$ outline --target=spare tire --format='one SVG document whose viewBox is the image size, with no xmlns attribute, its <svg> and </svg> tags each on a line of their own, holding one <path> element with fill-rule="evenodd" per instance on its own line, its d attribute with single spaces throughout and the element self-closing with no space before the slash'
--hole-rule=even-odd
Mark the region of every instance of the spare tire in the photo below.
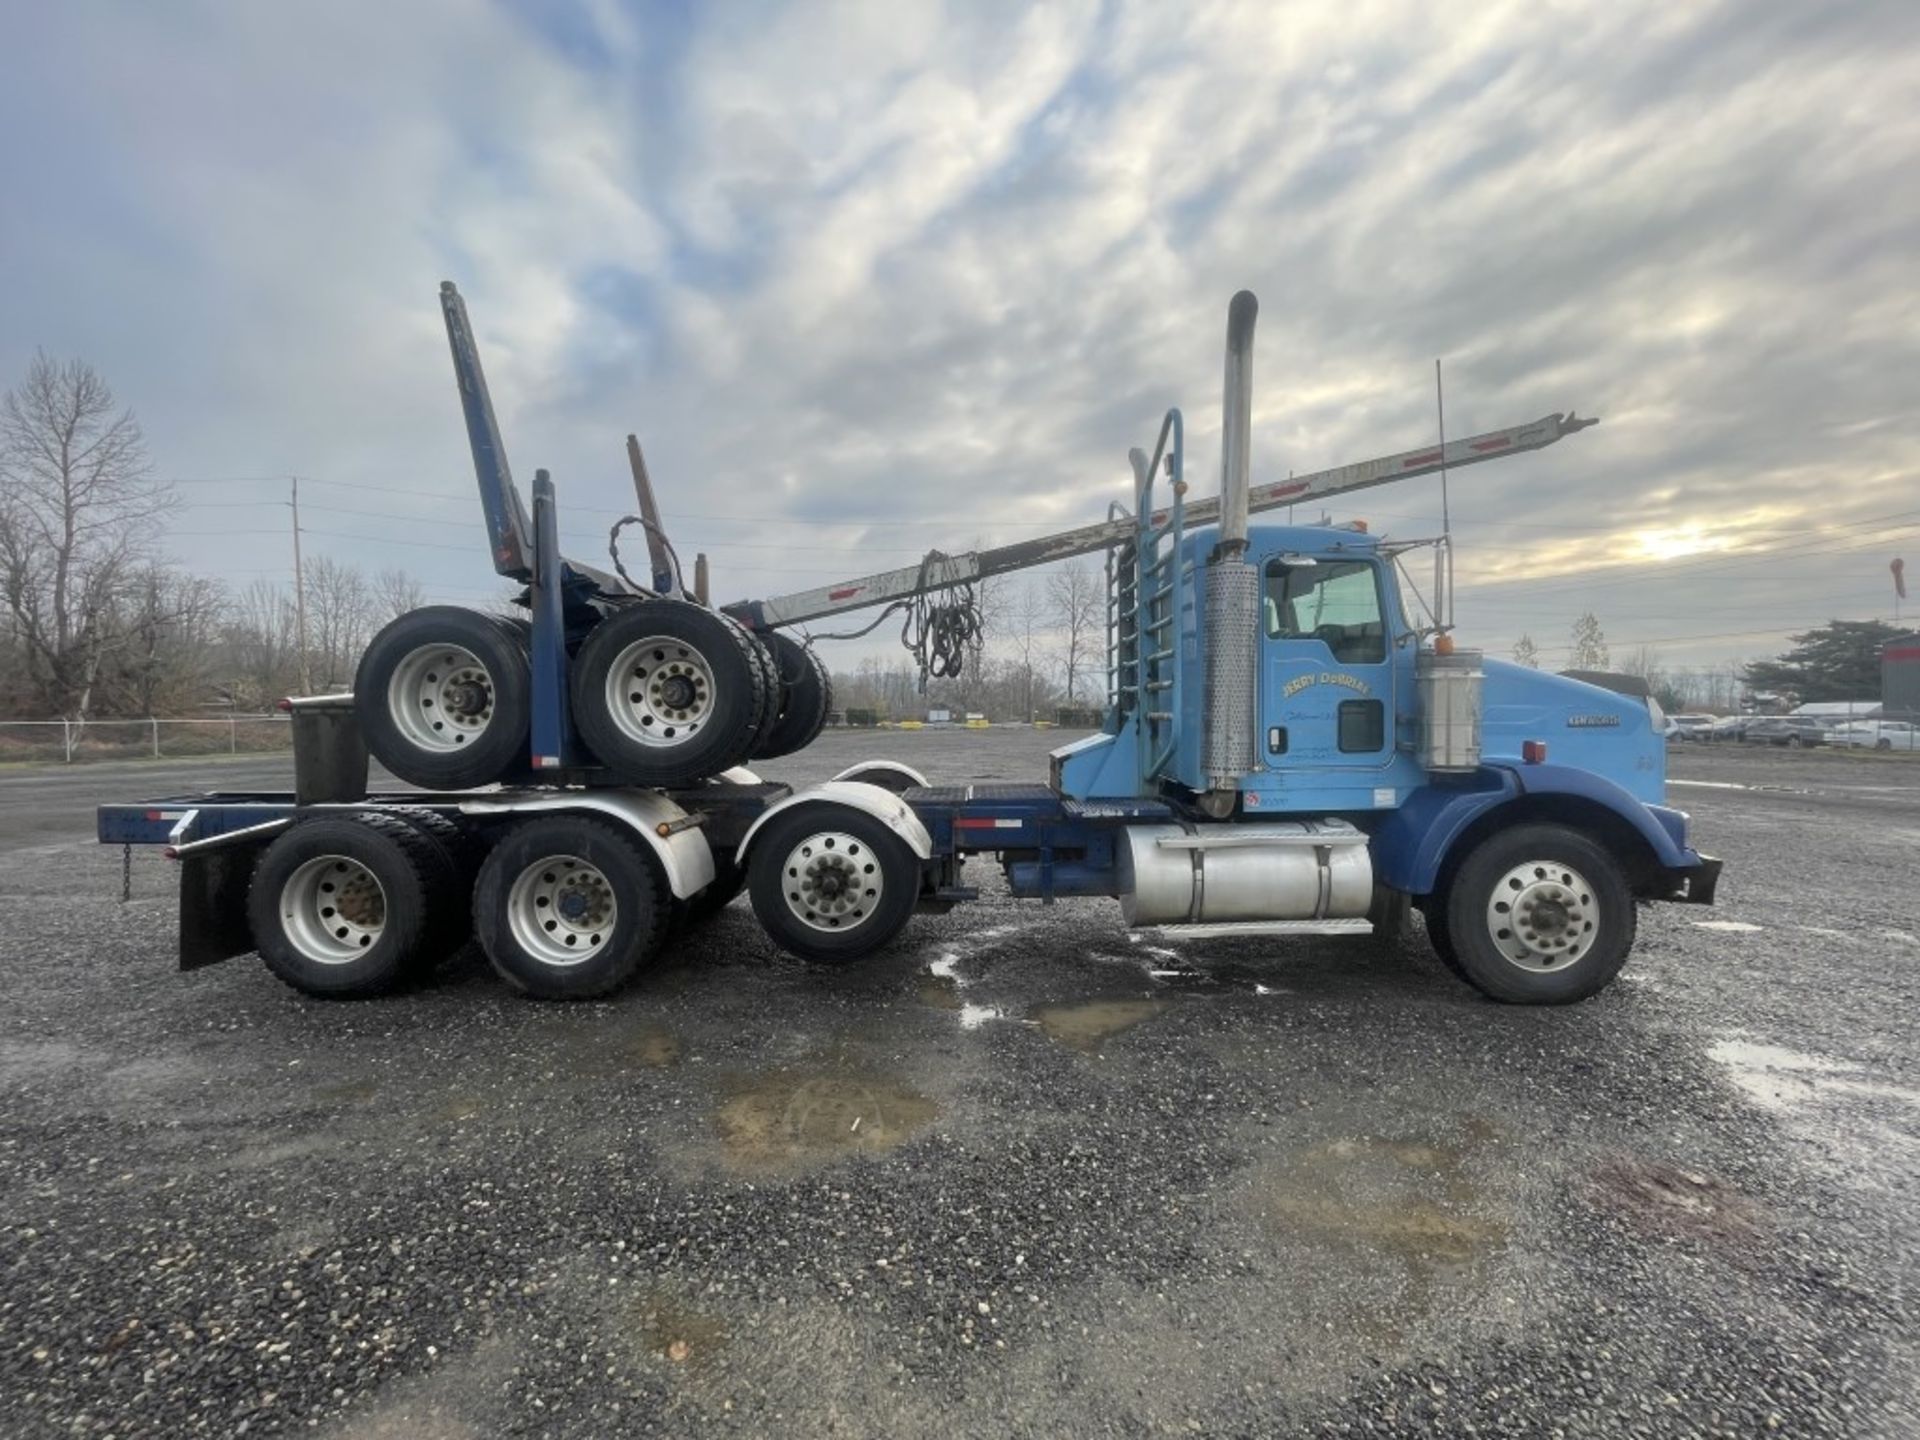
<svg viewBox="0 0 1920 1440">
<path fill-rule="evenodd" d="M 770 698 L 749 637 L 733 622 L 708 609 L 682 601 L 658 599 L 625 606 L 596 626 L 581 645 L 572 665 L 572 715 L 581 736 L 601 764 L 632 784 L 669 786 L 692 783 L 716 774 L 747 759 Z"/>
<path fill-rule="evenodd" d="M 519 624 L 462 607 L 430 606 L 401 615 L 378 632 L 362 656 L 355 679 L 355 711 L 370 753 L 400 780 L 429 789 L 461 789 L 484 785 L 525 766 L 529 749 L 531 666 Z"/>
<path fill-rule="evenodd" d="M 773 658 L 780 682 L 777 719 L 753 752 L 754 759 L 776 758 L 802 750 L 816 739 L 824 727 L 832 704 L 831 678 L 825 666 L 813 650 L 781 632 L 771 631 L 763 639 Z"/>
</svg>

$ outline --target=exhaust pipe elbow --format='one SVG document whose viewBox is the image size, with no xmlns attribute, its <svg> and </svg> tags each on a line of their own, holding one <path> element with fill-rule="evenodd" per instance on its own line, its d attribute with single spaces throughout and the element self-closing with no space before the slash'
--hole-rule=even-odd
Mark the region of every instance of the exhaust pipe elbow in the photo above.
<svg viewBox="0 0 1920 1440">
<path fill-rule="evenodd" d="M 1219 543 L 1221 553 L 1236 556 L 1245 549 L 1250 503 L 1250 432 L 1253 338 L 1259 302 L 1252 292 L 1243 289 L 1233 297 L 1229 309 L 1223 393 L 1221 500 Z"/>
</svg>

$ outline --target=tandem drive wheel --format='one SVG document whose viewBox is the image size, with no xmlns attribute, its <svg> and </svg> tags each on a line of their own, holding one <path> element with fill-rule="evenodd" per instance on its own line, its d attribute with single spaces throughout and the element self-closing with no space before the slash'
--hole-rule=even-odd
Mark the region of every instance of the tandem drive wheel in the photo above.
<svg viewBox="0 0 1920 1440">
<path fill-rule="evenodd" d="M 474 931 L 497 973 L 525 994 L 544 999 L 592 998 L 614 992 L 658 954 L 669 917 L 669 893 L 654 859 L 633 836 L 615 825 L 574 815 L 529 820 L 514 827 L 496 844 L 481 867 L 473 895 Z"/>
<path fill-rule="evenodd" d="M 381 993 L 438 958 L 455 923 L 460 896 L 456 876 L 439 847 L 416 828 L 391 816 L 366 811 L 313 817 L 295 824 L 267 846 L 256 868 L 248 898 L 249 919 L 256 947 L 265 965 L 284 982 L 310 995 L 333 998 L 363 997 Z"/>
</svg>

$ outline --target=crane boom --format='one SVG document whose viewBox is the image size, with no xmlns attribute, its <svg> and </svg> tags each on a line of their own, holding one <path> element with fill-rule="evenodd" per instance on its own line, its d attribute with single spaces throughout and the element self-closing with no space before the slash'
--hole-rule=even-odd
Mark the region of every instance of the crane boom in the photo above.
<svg viewBox="0 0 1920 1440">
<path fill-rule="evenodd" d="M 757 628 L 781 627 L 908 598 L 948 586 L 1027 569 L 1099 551 L 1134 537 L 1137 522 L 1126 516 L 982 551 L 946 556 L 934 553 L 921 563 L 766 600 L 735 602 L 724 609 Z M 1557 412 L 1534 422 L 1289 478 L 1250 490 L 1249 511 L 1258 512 L 1457 468 L 1513 454 L 1542 449 L 1599 421 Z M 1185 505 L 1185 523 L 1190 529 L 1219 519 L 1220 498 L 1211 496 Z"/>
</svg>

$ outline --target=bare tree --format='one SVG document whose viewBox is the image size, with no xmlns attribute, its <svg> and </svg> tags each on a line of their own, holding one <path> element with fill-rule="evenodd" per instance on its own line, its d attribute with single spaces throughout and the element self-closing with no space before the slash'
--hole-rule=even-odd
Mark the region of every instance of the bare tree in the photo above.
<svg viewBox="0 0 1920 1440">
<path fill-rule="evenodd" d="M 296 641 L 292 602 L 280 586 L 257 579 L 237 596 L 231 608 L 227 636 L 230 661 L 236 672 L 231 688 L 236 708 L 263 709 L 292 688 Z"/>
<path fill-rule="evenodd" d="M 421 608 L 425 603 L 425 593 L 418 581 L 406 571 L 396 568 L 380 570 L 371 584 L 371 620 L 374 625 L 383 625 L 410 611 Z"/>
<path fill-rule="evenodd" d="M 1019 691 L 1021 717 L 1030 721 L 1035 718 L 1037 670 L 1047 617 L 1046 602 L 1031 580 L 1023 579 L 1005 586 L 1002 630 L 1010 660 L 1010 676 Z"/>
<path fill-rule="evenodd" d="M 1600 623 L 1591 611 L 1582 614 L 1573 624 L 1571 635 L 1570 669 L 1605 670 L 1609 664 L 1609 649 Z"/>
<path fill-rule="evenodd" d="M 1539 651 L 1536 643 L 1529 634 L 1523 632 L 1512 648 L 1512 658 L 1515 663 L 1524 667 L 1534 669 L 1539 669 Z"/>
<path fill-rule="evenodd" d="M 142 432 L 131 410 L 119 410 L 109 387 L 84 361 L 58 362 L 39 352 L 24 382 L 0 400 L 0 587 L 23 649 L 27 671 L 41 709 L 64 717 L 86 718 L 104 657 L 127 639 L 124 593 L 173 501 L 170 487 L 152 481 Z"/>
<path fill-rule="evenodd" d="M 1094 659 L 1105 630 L 1104 589 L 1101 580 L 1081 561 L 1071 561 L 1049 576 L 1046 588 L 1053 626 L 1060 638 L 1060 656 L 1068 704 L 1078 703 L 1078 687 L 1083 676 L 1094 667 Z"/>
<path fill-rule="evenodd" d="M 134 582 L 126 625 L 127 639 L 108 684 L 123 692 L 122 704 L 133 713 L 148 716 L 197 707 L 207 700 L 215 661 L 216 631 L 227 601 L 219 582 L 152 563 L 141 571 Z"/>
<path fill-rule="evenodd" d="M 310 644 L 319 661 L 318 683 L 325 689 L 350 684 L 353 670 L 368 636 L 374 604 L 364 575 L 357 567 L 320 555 L 307 563 L 305 582 Z"/>
</svg>

